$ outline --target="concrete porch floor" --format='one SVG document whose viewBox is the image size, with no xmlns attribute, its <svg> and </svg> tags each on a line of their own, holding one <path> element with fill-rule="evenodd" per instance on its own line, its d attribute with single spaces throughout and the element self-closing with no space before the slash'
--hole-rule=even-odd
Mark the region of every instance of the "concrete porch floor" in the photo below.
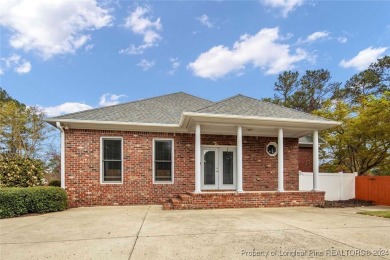
<svg viewBox="0 0 390 260">
<path fill-rule="evenodd" d="M 297 257 L 280 255 L 295 252 L 306 252 L 304 256 L 298 258 L 323 259 L 390 259 L 390 219 L 355 214 L 359 211 L 390 209 L 390 207 L 379 207 L 328 209 L 306 207 L 292 208 L 266 208 L 206 210 L 164 211 L 159 206 L 135 206 L 76 208 L 62 212 L 0 220 L 0 259 L 7 259 L 266 259 L 265 255 L 268 251 L 267 259 L 297 259 Z M 383 252 L 383 256 L 342 257 L 332 254 L 332 250 L 345 250 L 336 252 L 350 253 L 359 250 Z M 264 254 L 253 258 L 250 254 L 253 250 L 257 254 Z M 310 250 L 318 256 L 309 256 Z M 276 252 L 277 256 L 271 256 L 271 252 Z"/>
</svg>

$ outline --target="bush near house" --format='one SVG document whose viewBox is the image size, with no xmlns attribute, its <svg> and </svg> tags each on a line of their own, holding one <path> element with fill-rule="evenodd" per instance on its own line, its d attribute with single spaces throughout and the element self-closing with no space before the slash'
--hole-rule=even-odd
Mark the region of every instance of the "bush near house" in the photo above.
<svg viewBox="0 0 390 260">
<path fill-rule="evenodd" d="M 65 210 L 67 207 L 67 197 L 66 192 L 62 189 L 58 187 L 30 187 L 26 188 L 0 188 L 0 218 L 4 218 L 17 216 L 30 213 L 41 213 L 59 211 Z"/>
<path fill-rule="evenodd" d="M 61 181 L 59 180 L 53 180 L 49 182 L 48 185 L 49 186 L 61 187 Z"/>
<path fill-rule="evenodd" d="M 16 155 L 4 155 L 0 156 L 0 187 L 28 187 L 39 186 L 44 184 L 44 178 L 43 174 L 44 170 L 44 163 L 40 160 L 24 157 L 14 154 Z"/>
</svg>

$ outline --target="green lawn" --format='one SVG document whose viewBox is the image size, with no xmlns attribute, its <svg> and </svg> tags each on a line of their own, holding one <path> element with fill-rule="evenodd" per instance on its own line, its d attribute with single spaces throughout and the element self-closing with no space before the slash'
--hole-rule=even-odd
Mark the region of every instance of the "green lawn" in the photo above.
<svg viewBox="0 0 390 260">
<path fill-rule="evenodd" d="M 358 212 L 358 214 L 368 215 L 373 216 L 383 217 L 386 218 L 390 218 L 390 210 L 386 210 L 388 211 L 372 211 Z"/>
</svg>

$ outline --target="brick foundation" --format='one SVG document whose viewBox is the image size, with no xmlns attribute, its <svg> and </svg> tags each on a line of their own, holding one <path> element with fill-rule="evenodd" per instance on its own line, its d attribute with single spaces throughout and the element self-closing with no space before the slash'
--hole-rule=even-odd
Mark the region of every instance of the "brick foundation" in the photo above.
<svg viewBox="0 0 390 260">
<path fill-rule="evenodd" d="M 113 131 L 91 130 L 81 130 L 71 129 L 65 131 L 65 154 L 66 158 L 65 169 L 65 182 L 70 207 L 103 205 L 161 204 L 169 198 L 173 198 L 181 194 L 195 189 L 194 179 L 195 173 L 194 165 L 195 143 L 195 134 L 154 133 L 150 132 Z M 266 153 L 265 148 L 268 143 L 272 141 L 276 142 L 278 138 L 266 137 L 243 136 L 243 191 L 277 191 L 277 157 L 271 157 Z M 114 136 L 123 138 L 123 184 L 100 184 L 100 137 Z M 175 155 L 174 184 L 153 184 L 152 161 L 152 154 L 153 138 L 173 138 Z M 298 162 L 298 138 L 284 138 L 284 186 L 286 190 L 298 190 L 299 185 Z M 228 135 L 201 135 L 202 145 L 236 145 L 236 136 Z"/>
<path fill-rule="evenodd" d="M 164 209 L 206 209 L 229 208 L 246 208 L 269 207 L 280 207 L 303 206 L 316 206 L 324 204 L 324 200 L 325 192 L 303 191 L 270 192 L 263 191 L 261 192 L 245 192 L 241 193 L 233 192 L 217 192 L 195 193 L 188 193 L 184 195 L 180 195 L 176 198 L 171 199 L 164 204 Z"/>
</svg>

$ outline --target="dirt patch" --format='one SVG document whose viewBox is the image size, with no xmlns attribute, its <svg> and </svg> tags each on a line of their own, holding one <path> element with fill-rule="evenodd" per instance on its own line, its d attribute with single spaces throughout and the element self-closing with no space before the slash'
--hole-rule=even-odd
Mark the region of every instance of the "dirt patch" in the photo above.
<svg viewBox="0 0 390 260">
<path fill-rule="evenodd" d="M 337 208 L 356 207 L 360 207 L 371 206 L 373 205 L 372 201 L 365 201 L 353 199 L 351 199 L 349 200 L 330 201 L 325 201 L 324 205 L 319 206 L 317 207 L 324 208 Z"/>
</svg>

